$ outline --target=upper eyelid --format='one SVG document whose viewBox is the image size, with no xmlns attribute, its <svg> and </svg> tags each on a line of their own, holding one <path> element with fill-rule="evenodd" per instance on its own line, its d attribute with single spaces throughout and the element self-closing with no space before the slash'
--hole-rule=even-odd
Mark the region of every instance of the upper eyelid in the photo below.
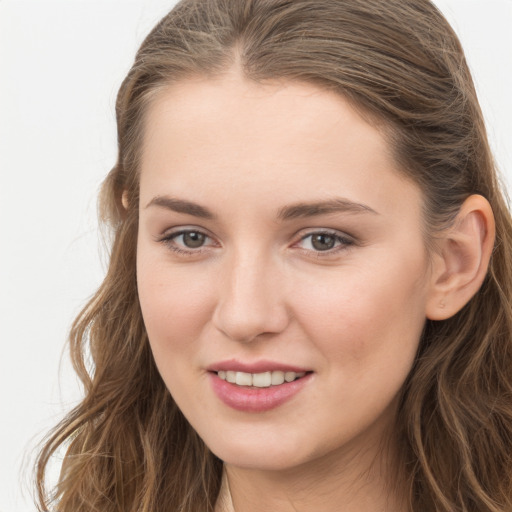
<svg viewBox="0 0 512 512">
<path fill-rule="evenodd" d="M 354 242 L 356 241 L 356 237 L 350 234 L 345 231 L 341 231 L 336 229 L 328 228 L 313 228 L 311 229 L 301 230 L 298 235 L 299 237 L 299 241 L 312 235 L 317 234 L 325 234 L 333 236 L 337 238 L 349 239 Z M 299 234 L 302 232 L 304 234 Z"/>
<path fill-rule="evenodd" d="M 314 254 L 316 258 L 330 258 L 339 256 L 341 252 L 346 251 L 355 246 L 359 245 L 359 240 L 354 236 L 345 231 L 329 228 L 314 228 L 307 231 L 299 237 L 298 241 L 294 242 L 292 247 L 298 245 L 305 240 L 316 234 L 323 234 L 331 236 L 335 239 L 336 245 L 329 249 L 322 251 L 297 247 L 304 252 Z"/>
<path fill-rule="evenodd" d="M 317 227 L 313 228 L 304 228 L 296 232 L 292 238 L 299 237 L 299 239 L 319 233 L 328 234 L 341 237 L 345 237 L 355 239 L 355 237 L 345 231 L 341 231 L 333 228 L 328 228 Z M 179 235 L 188 232 L 199 232 L 211 238 L 216 238 L 209 231 L 203 228 L 192 226 L 181 226 L 167 229 L 160 235 L 162 237 Z"/>
<path fill-rule="evenodd" d="M 189 232 L 195 232 L 203 234 L 209 238 L 212 239 L 216 238 L 206 229 L 192 226 L 180 226 L 178 227 L 169 228 L 163 231 L 157 238 L 162 239 L 169 238 L 183 234 Z"/>
<path fill-rule="evenodd" d="M 318 234 L 326 234 L 334 237 L 338 240 L 346 240 L 352 243 L 356 243 L 355 237 L 346 232 L 331 228 L 316 228 L 305 228 L 297 232 L 292 237 L 296 240 L 292 243 L 292 247 L 311 236 Z M 193 226 L 180 227 L 170 228 L 161 235 L 157 237 L 157 241 L 165 242 L 166 241 L 172 241 L 179 236 L 189 232 L 195 232 L 203 234 L 209 239 L 214 241 L 219 244 L 215 237 L 206 230 L 205 229 Z M 197 252 L 202 249 L 206 249 L 209 245 L 205 245 L 195 249 L 189 248 L 184 249 L 192 252 Z M 325 251 L 327 254 L 329 251 Z"/>
<path fill-rule="evenodd" d="M 207 239 L 214 240 L 211 236 L 202 230 L 198 229 L 177 229 L 171 232 L 167 231 L 159 237 L 155 238 L 157 242 L 166 246 L 168 250 L 172 250 L 174 252 L 189 256 L 197 256 L 211 248 L 209 245 L 202 245 L 196 248 L 187 247 L 186 245 L 177 243 L 175 239 L 189 232 L 195 232 L 203 234 Z"/>
</svg>

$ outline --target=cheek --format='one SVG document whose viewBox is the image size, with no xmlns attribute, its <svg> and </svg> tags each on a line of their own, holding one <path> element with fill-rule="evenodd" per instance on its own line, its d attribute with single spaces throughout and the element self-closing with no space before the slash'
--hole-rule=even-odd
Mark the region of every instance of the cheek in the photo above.
<svg viewBox="0 0 512 512">
<path fill-rule="evenodd" d="M 213 300 L 211 296 L 212 283 L 205 282 L 205 276 L 193 275 L 176 266 L 172 268 L 164 263 L 152 260 L 141 251 L 137 265 L 137 278 L 139 298 L 144 321 L 150 342 L 156 358 L 161 350 L 181 352 L 184 346 L 193 346 L 193 340 L 198 338 L 198 335 L 207 319 L 211 317 L 213 308 Z"/>
<path fill-rule="evenodd" d="M 167 387 L 172 393 L 174 400 L 184 412 L 187 408 L 187 403 L 195 403 L 204 404 L 205 398 L 197 386 L 197 378 L 203 378 L 195 367 L 192 371 L 190 364 L 201 350 L 198 344 L 202 330 L 211 315 L 211 297 L 206 293 L 213 286 L 175 266 L 171 267 L 162 262 L 152 260 L 141 252 L 137 265 L 137 276 L 140 305 L 153 357 L 160 374 Z"/>
<path fill-rule="evenodd" d="M 425 320 L 425 284 L 423 280 L 416 277 L 425 272 L 420 260 L 402 261 L 396 265 L 387 265 L 386 272 L 382 271 L 384 265 L 367 266 L 362 272 L 352 268 L 345 272 L 341 272 L 329 281 L 328 285 L 320 286 L 312 282 L 306 283 L 303 289 L 296 291 L 295 296 L 300 298 L 301 303 L 296 308 L 301 310 L 302 326 L 312 339 L 323 346 L 324 351 L 329 351 L 330 357 L 346 364 L 350 361 L 356 364 L 360 363 L 362 372 L 367 364 L 378 364 L 379 359 L 396 357 L 400 360 L 410 361 L 414 357 Z"/>
</svg>

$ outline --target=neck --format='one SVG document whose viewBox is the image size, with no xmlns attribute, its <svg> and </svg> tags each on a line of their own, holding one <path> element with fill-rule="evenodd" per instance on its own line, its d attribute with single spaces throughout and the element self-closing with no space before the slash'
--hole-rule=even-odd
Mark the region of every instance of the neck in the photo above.
<svg viewBox="0 0 512 512">
<path fill-rule="evenodd" d="M 353 512 L 401 512 L 407 510 L 404 501 L 395 488 L 393 457 L 389 448 L 365 445 L 364 449 L 340 450 L 334 451 L 325 456 L 290 469 L 274 470 L 243 468 L 225 464 L 226 483 L 233 503 L 220 512 L 259 512 L 263 510 L 271 510 L 277 512 L 317 511 L 328 512 L 348 511 Z"/>
</svg>

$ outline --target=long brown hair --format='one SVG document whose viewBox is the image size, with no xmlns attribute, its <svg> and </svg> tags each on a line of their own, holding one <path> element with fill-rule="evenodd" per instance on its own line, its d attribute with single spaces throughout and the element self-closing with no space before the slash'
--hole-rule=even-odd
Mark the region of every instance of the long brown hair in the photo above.
<svg viewBox="0 0 512 512">
<path fill-rule="evenodd" d="M 379 121 L 394 153 L 398 168 L 421 186 L 425 200 L 425 217 L 431 234 L 450 224 L 463 202 L 470 194 L 479 193 L 489 200 L 495 215 L 497 238 L 487 277 L 479 291 L 458 314 L 441 323 L 427 320 L 415 364 L 403 389 L 395 430 L 400 442 L 400 482 L 406 485 L 411 511 L 512 512 L 512 221 L 499 184 L 473 82 L 458 39 L 442 15 L 429 0 L 182 0 L 151 32 L 136 55 L 135 63 L 120 88 L 116 107 L 119 149 L 117 162 L 104 183 L 100 201 L 102 219 L 112 228 L 113 240 L 109 269 L 101 287 L 74 322 L 70 337 L 72 361 L 85 389 L 85 398 L 49 435 L 38 459 L 37 478 L 40 510 L 66 512 L 100 512 L 212 511 L 219 490 L 222 464 L 206 447 L 177 408 L 158 373 L 150 351 L 138 301 L 135 272 L 138 219 L 138 170 L 145 111 L 160 89 L 171 83 L 196 76 L 218 77 L 235 65 L 248 81 L 282 80 L 308 82 L 343 95 L 364 115 Z M 67 449 L 57 487 L 50 494 L 45 491 L 45 470 L 52 456 L 63 444 Z"/>
</svg>

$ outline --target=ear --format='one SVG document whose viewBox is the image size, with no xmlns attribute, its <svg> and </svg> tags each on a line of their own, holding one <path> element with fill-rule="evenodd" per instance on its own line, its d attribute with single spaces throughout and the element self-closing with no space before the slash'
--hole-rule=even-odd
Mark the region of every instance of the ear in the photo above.
<svg viewBox="0 0 512 512">
<path fill-rule="evenodd" d="M 464 307 L 480 288 L 486 275 L 494 244 L 495 234 L 495 227 L 494 216 L 489 202 L 483 197 L 479 195 L 471 195 L 464 202 L 452 226 L 442 233 L 437 245 L 438 249 L 433 257 L 432 281 L 427 302 L 426 317 L 432 320 L 443 320 L 451 317 Z"/>
<path fill-rule="evenodd" d="M 121 201 L 123 206 L 125 210 L 128 210 L 129 204 L 128 195 L 128 191 L 126 190 L 124 190 L 122 194 Z"/>
</svg>

